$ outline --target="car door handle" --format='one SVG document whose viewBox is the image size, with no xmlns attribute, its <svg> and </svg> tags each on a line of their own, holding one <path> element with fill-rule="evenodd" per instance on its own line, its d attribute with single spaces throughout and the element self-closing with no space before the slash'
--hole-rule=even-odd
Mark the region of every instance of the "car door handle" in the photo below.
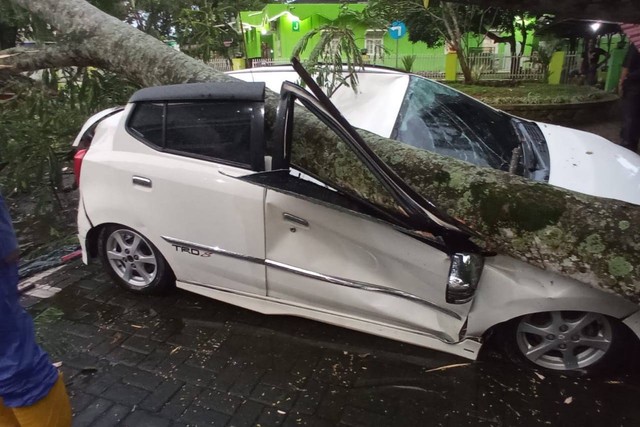
<svg viewBox="0 0 640 427">
<path fill-rule="evenodd" d="M 309 222 L 306 220 L 286 212 L 284 213 L 283 214 L 283 219 L 286 221 L 294 223 L 305 227 L 309 227 Z"/>
<path fill-rule="evenodd" d="M 133 176 L 132 181 L 133 185 L 138 185 L 144 187 L 151 188 L 152 186 L 152 181 L 149 179 L 144 177 L 138 176 Z"/>
</svg>

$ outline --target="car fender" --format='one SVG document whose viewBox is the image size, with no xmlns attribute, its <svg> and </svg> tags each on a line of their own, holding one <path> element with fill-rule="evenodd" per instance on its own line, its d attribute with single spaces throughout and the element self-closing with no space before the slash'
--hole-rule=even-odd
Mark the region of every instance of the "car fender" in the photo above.
<svg viewBox="0 0 640 427">
<path fill-rule="evenodd" d="M 144 163 L 146 153 L 137 153 L 130 150 L 124 151 L 114 146 L 118 144 L 125 144 L 121 136 L 126 118 L 126 111 L 122 114 L 113 114 L 108 117 L 103 117 L 97 126 L 91 146 L 84 158 L 82 174 L 80 182 L 80 201 L 78 213 L 79 237 L 81 241 L 88 248 L 83 248 L 86 254 L 82 257 L 89 259 L 87 236 L 93 236 L 96 229 L 107 224 L 119 224 L 133 229 L 146 237 L 157 247 L 159 247 L 159 236 L 155 236 L 146 225 L 145 216 L 150 213 L 130 208 L 134 205 L 132 198 L 136 196 L 134 192 L 122 190 L 132 186 L 132 174 L 128 169 L 132 163 Z M 142 151 L 147 147 L 143 146 Z"/>
<path fill-rule="evenodd" d="M 624 319 L 637 312 L 640 308 L 635 304 L 617 295 L 600 290 L 573 279 L 556 274 L 506 256 L 495 256 L 487 259 L 468 319 L 467 337 L 480 337 L 491 327 L 521 316 L 533 313 L 549 311 L 583 311 L 599 313 L 619 319 Z"/>
</svg>

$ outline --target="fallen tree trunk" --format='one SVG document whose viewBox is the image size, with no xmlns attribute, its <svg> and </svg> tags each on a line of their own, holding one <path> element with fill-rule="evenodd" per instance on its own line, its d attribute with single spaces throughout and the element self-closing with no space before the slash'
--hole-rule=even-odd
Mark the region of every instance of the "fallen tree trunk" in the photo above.
<svg viewBox="0 0 640 427">
<path fill-rule="evenodd" d="M 491 169 L 479 168 L 466 163 L 417 149 L 367 133 L 363 133 L 366 140 L 395 171 L 425 197 L 478 232 L 482 237 L 482 246 L 561 274 L 570 276 L 592 286 L 622 295 L 635 302 L 640 302 L 640 207 L 620 202 L 577 194 L 544 184 L 537 183 Z M 230 81 L 235 80 L 196 60 L 166 46 L 161 42 L 105 14 L 82 0 L 12 0 L 67 34 L 74 42 L 74 57 L 85 66 L 84 61 L 120 74 L 145 85 L 206 81 Z M 361 166 L 354 162 L 347 164 L 328 161 L 336 151 L 338 142 L 327 137 L 318 121 L 303 113 L 292 161 L 324 178 L 339 182 L 360 195 L 385 201 L 374 182 L 355 172 Z M 268 125 L 273 127 L 278 98 L 277 94 L 269 93 L 266 113 Z M 0 64 L 10 65 L 11 57 L 0 59 Z"/>
<path fill-rule="evenodd" d="M 15 73 L 34 71 L 49 68 L 59 68 L 75 66 L 81 67 L 93 65 L 93 61 L 90 58 L 83 56 L 83 48 L 82 44 L 68 43 L 53 45 L 35 48 L 13 48 L 0 51 L 0 70 L 8 71 Z"/>
</svg>

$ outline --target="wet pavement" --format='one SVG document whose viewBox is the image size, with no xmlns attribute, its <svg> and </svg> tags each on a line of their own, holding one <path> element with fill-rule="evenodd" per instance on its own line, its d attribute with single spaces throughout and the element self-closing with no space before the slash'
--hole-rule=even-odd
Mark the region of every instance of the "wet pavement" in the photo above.
<svg viewBox="0 0 640 427">
<path fill-rule="evenodd" d="M 74 409 L 74 426 L 274 426 L 278 425 L 347 426 L 540 426 L 640 426 L 640 408 L 637 403 L 640 389 L 640 374 L 635 372 L 597 379 L 551 375 L 522 369 L 489 349 L 477 363 L 441 353 L 303 319 L 283 316 L 266 316 L 181 291 L 162 297 L 136 296 L 116 288 L 98 265 L 87 267 L 75 262 L 38 283 L 40 288 L 52 290 L 50 299 L 24 295 L 23 302 L 36 319 L 37 335 L 55 362 L 60 360 Z"/>
</svg>

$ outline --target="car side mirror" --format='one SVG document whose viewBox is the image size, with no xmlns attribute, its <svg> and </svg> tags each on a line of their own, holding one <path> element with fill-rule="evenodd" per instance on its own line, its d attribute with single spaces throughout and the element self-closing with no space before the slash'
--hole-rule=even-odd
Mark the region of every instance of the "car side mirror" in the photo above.
<svg viewBox="0 0 640 427">
<path fill-rule="evenodd" d="M 446 291 L 446 302 L 452 304 L 464 304 L 472 300 L 478 285 L 484 265 L 484 257 L 478 254 L 460 253 L 456 253 L 451 256 L 451 263 Z"/>
</svg>

